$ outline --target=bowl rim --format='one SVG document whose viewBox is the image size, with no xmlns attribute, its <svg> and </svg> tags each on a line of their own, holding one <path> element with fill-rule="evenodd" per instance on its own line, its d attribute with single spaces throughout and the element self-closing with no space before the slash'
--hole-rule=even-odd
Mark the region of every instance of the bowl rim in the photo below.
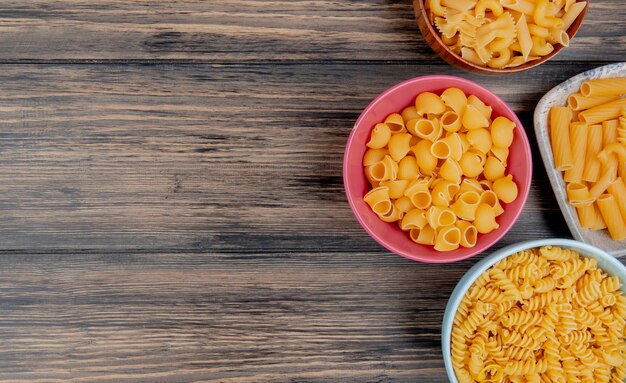
<svg viewBox="0 0 626 383">
<path fill-rule="evenodd" d="M 601 268 L 610 275 L 617 275 L 613 270 L 619 270 L 619 273 L 626 275 L 626 266 L 614 257 L 598 247 L 576 240 L 559 238 L 546 238 L 519 242 L 505 247 L 498 250 L 482 259 L 467 271 L 459 281 L 452 292 L 445 309 L 442 322 L 441 337 L 441 343 L 445 369 L 448 377 L 451 383 L 458 383 L 452 364 L 451 353 L 451 333 L 455 314 L 463 298 L 478 277 L 492 266 L 499 261 L 520 251 L 533 248 L 549 245 L 569 248 L 582 253 L 581 255 L 593 258 L 598 260 Z M 612 270 L 607 270 L 605 266 L 609 266 Z"/>
<path fill-rule="evenodd" d="M 436 30 L 434 25 L 430 21 L 426 9 L 426 0 L 413 0 L 414 8 L 414 12 L 417 17 L 421 16 L 430 33 L 434 38 L 438 45 L 456 60 L 461 63 L 454 63 L 444 59 L 453 65 L 458 66 L 465 70 L 473 72 L 492 75 L 516 73 L 530 69 L 540 65 L 550 60 L 566 47 L 559 44 L 553 51 L 539 59 L 525 63 L 516 67 L 506 68 L 492 68 L 475 64 L 461 57 L 460 55 L 448 48 L 441 38 L 440 33 Z M 586 6 L 571 25 L 566 32 L 571 42 L 579 31 L 590 5 L 590 0 L 576 0 L 576 2 L 582 2 L 586 1 Z M 415 3 L 419 3 L 419 10 L 415 7 Z M 439 57 L 443 58 L 439 52 L 436 52 Z M 432 44 L 426 42 L 429 46 Z"/>
<path fill-rule="evenodd" d="M 366 232 L 377 242 L 389 251 L 408 259 L 428 263 L 451 263 L 466 259 L 485 251 L 498 242 L 512 227 L 518 219 L 527 201 L 532 181 L 533 165 L 530 144 L 525 129 L 516 114 L 507 103 L 494 93 L 485 87 L 473 81 L 461 77 L 446 75 L 429 75 L 410 78 L 392 86 L 381 93 L 363 110 L 357 119 L 350 133 L 344 149 L 343 168 L 342 173 L 345 193 L 354 216 Z M 366 224 L 365 220 L 358 211 L 355 202 L 351 197 L 349 191 L 351 187 L 350 177 L 348 175 L 348 152 L 355 139 L 357 128 L 365 118 L 365 116 L 390 94 L 404 87 L 412 84 L 431 81 L 436 84 L 440 80 L 448 80 L 480 89 L 501 102 L 513 118 L 518 127 L 519 133 L 528 163 L 528 172 L 523 184 L 528 186 L 518 194 L 518 198 L 522 198 L 519 210 L 515 212 L 509 225 L 498 228 L 498 233 L 491 244 L 480 244 L 468 249 L 467 253 L 444 258 L 435 258 L 398 251 L 381 236 L 376 233 Z M 430 90 L 422 90 L 425 92 Z"/>
</svg>

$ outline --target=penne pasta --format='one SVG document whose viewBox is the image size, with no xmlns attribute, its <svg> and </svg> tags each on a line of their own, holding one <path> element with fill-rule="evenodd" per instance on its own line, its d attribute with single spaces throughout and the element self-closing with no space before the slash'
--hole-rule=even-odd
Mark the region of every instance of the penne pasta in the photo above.
<svg viewBox="0 0 626 383">
<path fill-rule="evenodd" d="M 623 98 L 593 107 L 584 111 L 579 114 L 579 120 L 591 125 L 592 124 L 597 124 L 607 120 L 615 119 L 621 116 L 621 109 L 626 108 L 626 98 Z"/>
<path fill-rule="evenodd" d="M 613 195 L 609 194 L 603 194 L 596 200 L 602 217 L 612 238 L 615 240 L 622 240 L 626 239 L 626 225 L 621 215 L 616 201 Z"/>
<path fill-rule="evenodd" d="M 581 2 L 576 2 L 572 4 L 562 17 L 563 23 L 562 29 L 567 31 L 574 22 L 587 6 L 586 0 Z"/>
<path fill-rule="evenodd" d="M 516 24 L 516 30 L 517 40 L 519 43 L 521 53 L 524 60 L 528 60 L 533 44 L 531 36 L 526 19 L 526 15 L 522 13 Z"/>
<path fill-rule="evenodd" d="M 563 177 L 566 182 L 572 182 L 579 183 L 581 182 L 586 162 L 586 157 L 585 155 L 587 146 L 588 132 L 589 130 L 587 124 L 577 122 L 569 124 L 571 152 L 576 154 L 572 155 L 573 159 L 572 166 L 570 169 L 566 170 Z"/>
<path fill-rule="evenodd" d="M 622 219 L 626 220 L 626 186 L 622 178 L 618 178 L 609 185 L 607 191 L 614 197 L 622 217 Z"/>
<path fill-rule="evenodd" d="M 602 147 L 602 125 L 591 125 L 589 128 L 589 132 L 587 142 L 586 155 L 585 153 L 586 161 L 585 168 L 584 168 L 582 180 L 590 182 L 594 182 L 598 179 L 601 168 L 601 163 L 597 157 Z"/>
<path fill-rule="evenodd" d="M 588 97 L 584 96 L 580 93 L 574 93 L 568 97 L 568 105 L 572 110 L 577 111 L 581 111 L 599 105 L 612 101 L 616 100 L 620 97 L 618 96 L 611 95 L 607 96 L 600 96 Z"/>
<path fill-rule="evenodd" d="M 607 96 L 618 96 L 626 93 L 626 78 L 602 78 L 600 79 L 593 79 L 584 81 L 581 85 L 580 90 L 581 94 L 586 97 Z"/>
<path fill-rule="evenodd" d="M 600 214 L 600 211 L 595 203 L 593 203 L 580 206 L 576 207 L 581 227 L 593 230 L 598 230 L 606 228 L 606 226 Z"/>
<path fill-rule="evenodd" d="M 612 143 L 617 142 L 617 135 L 618 131 L 617 131 L 619 123 L 617 119 L 613 120 L 609 120 L 602 123 L 602 146 L 605 147 Z"/>
<path fill-rule="evenodd" d="M 571 205 L 576 206 L 584 206 L 593 203 L 594 199 L 591 194 L 588 188 L 585 184 L 574 182 L 572 182 L 566 185 L 566 191 L 568 199 Z"/>
<path fill-rule="evenodd" d="M 571 146 L 569 132 L 569 124 L 571 120 L 572 114 L 570 109 L 565 107 L 552 107 L 550 111 L 550 135 L 555 165 L 556 169 L 561 171 L 569 169 L 573 167 L 573 159 L 571 151 Z"/>
</svg>

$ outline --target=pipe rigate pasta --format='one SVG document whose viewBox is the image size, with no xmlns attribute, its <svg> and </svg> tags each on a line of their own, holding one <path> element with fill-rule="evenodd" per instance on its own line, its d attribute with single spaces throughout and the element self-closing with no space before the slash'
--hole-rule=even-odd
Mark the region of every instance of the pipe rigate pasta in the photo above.
<svg viewBox="0 0 626 383">
<path fill-rule="evenodd" d="M 448 251 L 461 247 L 475 247 L 480 234 L 485 234 L 499 227 L 496 217 L 505 212 L 502 204 L 514 201 L 512 190 L 518 190 L 511 176 L 506 178 L 506 163 L 516 124 L 504 117 L 492 116 L 493 110 L 475 95 L 467 95 L 458 88 L 450 88 L 442 91 L 441 96 L 431 92 L 424 92 L 417 96 L 414 104 L 388 116 L 381 122 L 374 125 L 363 160 L 365 176 L 375 192 L 368 192 L 366 201 L 383 222 L 395 222 L 416 243 L 434 246 L 435 250 Z M 504 146 L 496 149 L 493 145 L 494 129 L 499 144 Z M 385 198 L 374 200 L 373 196 L 381 196 L 384 192 Z M 532 286 L 528 285 L 523 293 L 528 294 Z M 475 214 L 482 203 L 480 212 Z"/>
<path fill-rule="evenodd" d="M 453 322 L 451 344 L 452 364 L 459 382 L 481 382 L 493 375 L 482 373 L 492 371 L 498 382 L 558 382 L 605 381 L 622 382 L 626 377 L 626 298 L 622 295 L 620 278 L 609 276 L 598 267 L 594 259 L 584 257 L 573 250 L 547 246 L 516 253 L 498 262 L 478 278 L 463 298 Z M 521 294 L 528 286 L 532 286 L 531 295 Z"/>
</svg>

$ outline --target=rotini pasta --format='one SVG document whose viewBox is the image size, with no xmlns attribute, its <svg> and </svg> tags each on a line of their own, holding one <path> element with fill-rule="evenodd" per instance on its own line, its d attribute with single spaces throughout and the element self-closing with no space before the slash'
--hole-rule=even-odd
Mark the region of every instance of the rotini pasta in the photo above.
<svg viewBox="0 0 626 383">
<path fill-rule="evenodd" d="M 492 108 L 474 95 L 467 95 L 458 88 L 448 88 L 439 95 L 428 91 L 417 95 L 414 104 L 388 116 L 373 127 L 363 160 L 364 172 L 372 188 L 364 197 L 366 203 L 384 222 L 396 222 L 400 229 L 407 232 L 410 239 L 418 244 L 429 245 L 440 251 L 449 251 L 462 247 L 470 248 L 476 245 L 479 234 L 486 234 L 498 228 L 497 217 L 504 212 L 503 204 L 511 203 L 518 197 L 517 185 L 512 176 L 506 174 L 509 147 L 513 142 L 516 123 L 502 116 L 493 116 Z M 492 11 L 491 2 L 485 1 L 484 8 Z M 533 286 L 527 285 L 523 294 L 529 294 Z M 441 4 L 450 4 L 448 0 L 444 0 Z M 460 12 L 454 15 L 462 19 Z"/>
<path fill-rule="evenodd" d="M 626 375 L 626 298 L 622 295 L 620 279 L 611 277 L 597 267 L 597 262 L 568 249 L 547 246 L 517 253 L 498 262 L 478 278 L 465 295 L 454 319 L 451 341 L 452 365 L 459 382 L 622 382 Z"/>
</svg>

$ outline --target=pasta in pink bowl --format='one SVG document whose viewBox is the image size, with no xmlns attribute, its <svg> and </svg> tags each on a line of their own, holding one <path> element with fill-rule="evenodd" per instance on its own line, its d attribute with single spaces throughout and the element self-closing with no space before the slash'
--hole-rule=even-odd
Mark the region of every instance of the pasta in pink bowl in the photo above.
<svg viewBox="0 0 626 383">
<path fill-rule="evenodd" d="M 499 98 L 488 90 L 473 82 L 453 76 L 426 76 L 407 80 L 383 92 L 365 109 L 357 120 L 346 145 L 343 168 L 344 185 L 348 201 L 358 221 L 370 236 L 387 249 L 409 259 L 432 263 L 446 263 L 465 259 L 481 252 L 493 245 L 510 229 L 523 209 L 531 182 L 532 163 L 529 144 L 523 127 L 514 112 Z"/>
</svg>

